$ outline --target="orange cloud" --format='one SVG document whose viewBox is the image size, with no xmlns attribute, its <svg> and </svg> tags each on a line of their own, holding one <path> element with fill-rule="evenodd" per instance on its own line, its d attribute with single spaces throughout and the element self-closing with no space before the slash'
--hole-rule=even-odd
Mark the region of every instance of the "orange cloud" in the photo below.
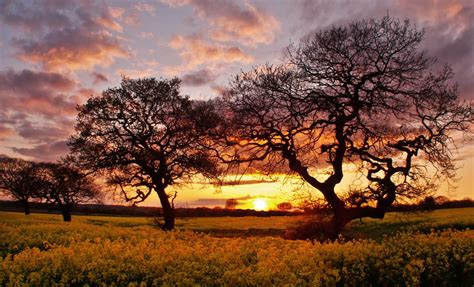
<svg viewBox="0 0 474 287">
<path fill-rule="evenodd" d="M 123 76 L 129 78 L 140 78 L 153 76 L 153 75 L 157 72 L 149 68 L 145 69 L 119 69 L 117 72 L 118 75 Z"/>
<path fill-rule="evenodd" d="M 105 32 L 89 32 L 82 29 L 68 29 L 60 31 L 54 32 L 47 35 L 42 39 L 38 40 L 17 40 L 15 44 L 20 50 L 16 55 L 23 60 L 41 64 L 43 68 L 49 71 L 56 71 L 79 70 L 84 69 L 88 70 L 98 66 L 107 66 L 113 63 L 116 58 L 128 58 L 129 52 L 122 48 L 116 39 L 110 36 L 110 34 Z"/>
<path fill-rule="evenodd" d="M 0 125 L 0 141 L 9 137 L 13 135 L 14 135 L 14 131 L 10 128 L 3 125 Z"/>
<path fill-rule="evenodd" d="M 214 40 L 227 42 L 236 40 L 248 46 L 255 46 L 258 44 L 269 44 L 274 41 L 276 33 L 280 28 L 279 22 L 272 16 L 264 13 L 248 3 L 246 5 L 247 11 L 235 15 L 219 17 L 214 18 L 209 20 L 210 24 L 216 28 L 211 30 L 211 36 Z"/>
<path fill-rule="evenodd" d="M 194 7 L 196 13 L 199 17 L 208 21 L 211 27 L 210 33 L 210 37 L 214 40 L 223 42 L 236 41 L 248 46 L 254 47 L 260 44 L 268 44 L 274 41 L 276 34 L 280 29 L 280 23 L 276 18 L 248 2 L 243 7 L 230 0 L 211 1 L 201 0 L 162 0 L 162 2 L 172 7 L 178 7 L 186 5 L 190 5 Z"/>
<path fill-rule="evenodd" d="M 125 9 L 124 9 L 120 7 L 115 7 L 111 6 L 107 8 L 110 15 L 114 18 L 122 19 L 120 18 L 122 18 L 124 13 L 125 13 Z"/>
<path fill-rule="evenodd" d="M 114 62 L 116 58 L 126 58 L 130 54 L 121 44 L 121 39 L 112 33 L 117 32 L 123 32 L 123 27 L 114 19 L 122 17 L 123 11 L 118 8 L 108 8 L 103 2 L 84 0 L 77 1 L 39 1 L 31 3 L 20 1 L 10 1 L 0 4 L 0 21 L 13 28 L 23 30 L 17 36 L 12 38 L 13 47 L 17 49 L 16 56 L 22 60 L 40 64 L 43 69 L 50 71 L 71 71 L 85 69 L 91 69 L 97 66 L 107 66 Z"/>
<path fill-rule="evenodd" d="M 217 45 L 206 42 L 196 36 L 187 37 L 183 36 L 176 36 L 171 41 L 169 46 L 175 49 L 181 50 L 180 55 L 185 63 L 181 68 L 189 70 L 203 64 L 220 63 L 233 63 L 233 62 L 250 63 L 254 61 L 253 57 L 243 52 L 239 47 L 233 46 L 230 47 L 221 45 Z"/>
</svg>

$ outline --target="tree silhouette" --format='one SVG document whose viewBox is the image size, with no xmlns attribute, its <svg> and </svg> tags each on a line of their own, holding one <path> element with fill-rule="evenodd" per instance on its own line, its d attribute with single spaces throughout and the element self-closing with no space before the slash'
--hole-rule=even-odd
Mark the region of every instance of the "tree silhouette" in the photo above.
<svg viewBox="0 0 474 287">
<path fill-rule="evenodd" d="M 231 198 L 229 199 L 227 199 L 225 204 L 225 208 L 228 209 L 236 209 L 236 208 L 238 204 L 239 203 L 237 199 Z"/>
<path fill-rule="evenodd" d="M 167 194 L 166 188 L 180 181 L 187 180 L 199 173 L 207 177 L 214 177 L 218 170 L 215 162 L 208 156 L 208 151 L 201 146 L 206 130 L 214 125 L 212 108 L 204 102 L 193 102 L 187 97 L 181 96 L 179 92 L 180 81 L 176 79 L 168 80 L 159 80 L 148 78 L 134 80 L 124 78 L 120 87 L 108 89 L 100 96 L 91 98 L 79 110 L 75 134 L 70 141 L 73 156 L 79 165 L 94 172 L 100 172 L 108 178 L 108 183 L 113 184 L 124 195 L 126 200 L 135 203 L 144 201 L 154 190 L 159 197 L 164 215 L 164 229 L 169 230 L 174 228 L 174 210 L 169 198 L 175 194 Z"/>
<path fill-rule="evenodd" d="M 67 222 L 71 222 L 71 212 L 76 204 L 84 203 L 99 200 L 101 195 L 99 187 L 90 176 L 78 169 L 66 163 L 41 163 L 37 165 L 37 174 L 42 183 L 42 188 L 40 192 L 41 198 L 45 200 L 48 203 L 58 208 L 63 216 L 63 220 Z"/>
<path fill-rule="evenodd" d="M 438 68 L 436 60 L 420 49 L 423 33 L 410 25 L 408 21 L 403 22 L 386 17 L 380 20 L 364 20 L 312 34 L 303 39 L 300 44 L 289 46 L 285 63 L 277 66 L 266 65 L 236 76 L 220 104 L 227 121 L 215 135 L 224 134 L 219 140 L 220 146 L 215 148 L 224 162 L 236 164 L 263 162 L 255 166 L 275 172 L 285 170 L 298 176 L 315 190 L 319 191 L 332 210 L 332 217 L 328 224 L 330 237 L 334 238 L 348 222 L 362 217 L 383 218 L 388 207 L 398 198 L 420 198 L 433 188 L 433 174 L 451 178 L 455 170 L 451 154 L 452 131 L 467 132 L 473 119 L 471 105 L 459 102 L 456 85 L 449 84 L 453 74 L 448 66 Z M 359 181 L 344 192 L 335 192 L 348 173 Z"/>
<path fill-rule="evenodd" d="M 22 159 L 1 157 L 0 160 L 0 191 L 18 200 L 23 205 L 25 214 L 29 216 L 29 200 L 38 197 L 38 189 L 42 187 L 42 182 L 38 180 L 36 172 L 36 164 L 32 162 L 23 160 Z"/>
</svg>

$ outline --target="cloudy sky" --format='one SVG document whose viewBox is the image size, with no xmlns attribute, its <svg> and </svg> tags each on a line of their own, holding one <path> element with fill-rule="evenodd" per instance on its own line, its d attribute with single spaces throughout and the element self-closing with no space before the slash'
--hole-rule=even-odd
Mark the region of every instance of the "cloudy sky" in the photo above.
<svg viewBox="0 0 474 287">
<path fill-rule="evenodd" d="M 77 104 L 83 103 L 92 95 L 120 83 L 121 76 L 134 77 L 150 76 L 167 78 L 177 76 L 182 79 L 182 92 L 196 99 L 206 99 L 216 96 L 232 75 L 258 64 L 279 62 L 287 45 L 314 31 L 368 17 L 380 18 L 388 13 L 393 17 L 411 19 L 416 26 L 426 30 L 425 48 L 443 63 L 448 62 L 453 68 L 462 98 L 474 100 L 474 1 L 422 0 L 374 1 L 258 0 L 239 1 L 223 0 L 166 0 L 142 1 L 46 0 L 42 1 L 0 0 L 0 154 L 34 160 L 52 161 L 67 153 L 66 140 L 73 130 Z M 209 205 L 220 204 L 228 197 L 275 197 L 278 191 L 290 190 L 274 182 L 260 184 L 250 184 L 239 187 L 229 187 L 216 195 L 208 189 L 196 198 L 193 191 L 180 197 L 182 203 Z M 460 175 L 459 187 L 456 196 L 473 195 L 474 179 L 474 147 L 466 144 L 459 149 Z"/>
</svg>

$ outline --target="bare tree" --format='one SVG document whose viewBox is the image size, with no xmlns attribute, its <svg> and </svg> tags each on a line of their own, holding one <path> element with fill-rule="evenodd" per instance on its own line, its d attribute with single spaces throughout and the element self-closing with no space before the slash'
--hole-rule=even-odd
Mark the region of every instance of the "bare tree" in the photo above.
<svg viewBox="0 0 474 287">
<path fill-rule="evenodd" d="M 180 83 L 179 79 L 159 80 L 148 78 L 133 80 L 124 78 L 120 87 L 108 89 L 100 96 L 92 98 L 79 109 L 75 134 L 70 141 L 73 156 L 80 165 L 93 171 L 103 172 L 109 183 L 115 185 L 123 194 L 126 200 L 135 203 L 142 202 L 155 190 L 160 200 L 164 215 L 164 229 L 169 230 L 174 228 L 174 210 L 169 198 L 177 194 L 167 194 L 166 188 L 180 181 L 185 181 L 198 174 L 213 178 L 218 170 L 215 162 L 208 154 L 208 150 L 201 147 L 201 143 L 204 139 L 204 131 L 212 126 L 214 115 L 210 106 L 203 102 L 193 102 L 187 97 L 181 96 L 179 90 Z"/>
<path fill-rule="evenodd" d="M 364 20 L 312 34 L 304 38 L 299 45 L 289 47 L 285 63 L 277 66 L 266 65 L 236 76 L 221 103 L 228 121 L 215 135 L 223 134 L 216 149 L 224 163 L 253 165 L 257 161 L 264 161 L 257 166 L 270 172 L 286 170 L 296 175 L 321 194 L 332 210 L 328 233 L 334 239 L 348 222 L 362 217 L 383 218 L 388 207 L 398 198 L 421 198 L 433 188 L 433 175 L 451 178 L 455 171 L 452 155 L 453 132 L 467 133 L 473 121 L 471 103 L 460 103 L 456 86 L 449 83 L 453 75 L 449 67 L 437 67 L 435 59 L 419 48 L 424 34 L 408 23 L 386 17 L 380 20 Z M 342 193 L 337 193 L 336 189 L 348 173 L 359 181 Z"/>
<path fill-rule="evenodd" d="M 38 198 L 38 188 L 41 188 L 41 183 L 38 179 L 36 172 L 36 164 L 32 162 L 19 159 L 2 157 L 4 158 L 0 158 L 0 191 L 9 196 L 19 201 L 23 205 L 25 214 L 30 215 L 29 202 L 32 198 Z"/>
<path fill-rule="evenodd" d="M 75 205 L 93 201 L 100 201 L 101 195 L 99 185 L 95 184 L 93 178 L 72 165 L 65 163 L 41 163 L 36 166 L 38 176 L 42 182 L 41 197 L 45 202 L 50 204 L 59 209 L 63 217 L 63 221 L 70 222 L 73 209 Z"/>
</svg>

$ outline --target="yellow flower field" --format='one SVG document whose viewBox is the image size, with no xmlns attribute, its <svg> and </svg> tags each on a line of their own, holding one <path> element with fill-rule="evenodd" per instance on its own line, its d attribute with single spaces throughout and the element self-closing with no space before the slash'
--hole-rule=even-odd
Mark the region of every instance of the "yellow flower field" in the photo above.
<svg viewBox="0 0 474 287">
<path fill-rule="evenodd" d="M 370 240 L 341 241 L 333 243 L 315 243 L 307 241 L 289 241 L 274 237 L 226 238 L 217 238 L 201 233 L 184 230 L 166 233 L 150 226 L 122 227 L 110 225 L 99 226 L 79 220 L 68 224 L 46 220 L 42 217 L 30 218 L 25 221 L 11 219 L 0 220 L 0 286 L 199 286 L 358 286 L 362 285 L 383 286 L 471 286 L 474 282 L 474 235 L 472 231 L 457 231 L 449 230 L 427 234 L 415 233 L 404 233 L 384 238 L 380 243 Z"/>
</svg>

